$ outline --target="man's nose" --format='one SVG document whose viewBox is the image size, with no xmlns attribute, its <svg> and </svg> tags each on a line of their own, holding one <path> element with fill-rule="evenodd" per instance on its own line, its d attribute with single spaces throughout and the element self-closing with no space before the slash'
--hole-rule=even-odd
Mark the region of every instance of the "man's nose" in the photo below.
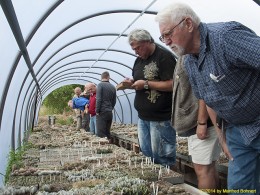
<svg viewBox="0 0 260 195">
<path fill-rule="evenodd" d="M 167 39 L 165 39 L 165 43 L 168 47 L 172 42 L 170 38 L 169 38 Z"/>
</svg>

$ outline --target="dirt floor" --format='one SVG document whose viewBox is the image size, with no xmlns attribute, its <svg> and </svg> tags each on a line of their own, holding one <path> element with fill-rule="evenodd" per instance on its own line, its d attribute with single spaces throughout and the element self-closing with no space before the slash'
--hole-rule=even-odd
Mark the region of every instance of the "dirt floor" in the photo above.
<svg viewBox="0 0 260 195">
<path fill-rule="evenodd" d="M 138 194 L 142 195 L 149 194 L 183 194 L 191 194 L 195 195 L 204 193 L 190 186 L 183 184 L 184 180 L 182 175 L 169 169 L 169 168 L 154 164 L 151 159 L 141 155 L 141 154 L 109 143 L 107 139 L 97 137 L 82 129 L 77 132 L 75 124 L 59 124 L 49 125 L 48 116 L 41 116 L 37 125 L 29 137 L 28 146 L 22 156 L 22 160 L 19 163 L 13 164 L 9 181 L 4 188 L 0 189 L 0 194 L 45 194 L 76 194 L 95 195 Z M 137 138 L 136 125 L 130 125 L 114 124 L 111 131 L 130 136 L 135 139 Z M 179 152 L 186 154 L 184 140 L 182 146 Z M 67 121 L 64 115 L 62 121 Z M 60 119 L 55 122 L 61 121 Z"/>
</svg>

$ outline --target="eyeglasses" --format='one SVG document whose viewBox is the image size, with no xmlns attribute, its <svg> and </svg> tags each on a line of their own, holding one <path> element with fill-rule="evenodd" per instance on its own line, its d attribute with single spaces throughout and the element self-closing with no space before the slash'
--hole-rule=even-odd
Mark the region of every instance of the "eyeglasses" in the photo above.
<svg viewBox="0 0 260 195">
<path fill-rule="evenodd" d="M 176 25 L 167 33 L 164 34 L 159 37 L 159 40 L 163 42 L 164 44 L 166 41 L 167 40 L 170 38 L 171 38 L 173 31 L 173 30 L 185 20 L 186 20 L 186 18 L 182 20 Z"/>
</svg>

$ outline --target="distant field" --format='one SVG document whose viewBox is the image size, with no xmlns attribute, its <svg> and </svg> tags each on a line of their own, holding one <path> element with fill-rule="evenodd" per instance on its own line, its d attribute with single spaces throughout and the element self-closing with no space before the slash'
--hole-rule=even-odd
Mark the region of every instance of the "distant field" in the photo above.
<svg viewBox="0 0 260 195">
<path fill-rule="evenodd" d="M 39 113 L 39 116 L 54 115 L 58 114 L 55 112 L 55 111 L 47 109 L 45 106 L 41 106 Z M 73 111 L 72 110 L 68 110 L 66 109 L 65 111 L 65 108 L 62 114 L 65 115 L 73 115 Z"/>
</svg>

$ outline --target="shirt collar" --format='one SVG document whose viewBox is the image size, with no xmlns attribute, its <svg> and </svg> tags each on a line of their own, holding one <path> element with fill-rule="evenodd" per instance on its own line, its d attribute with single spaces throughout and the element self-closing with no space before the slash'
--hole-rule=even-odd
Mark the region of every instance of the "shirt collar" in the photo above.
<svg viewBox="0 0 260 195">
<path fill-rule="evenodd" d="M 207 54 L 210 50 L 209 40 L 208 31 L 207 27 L 205 23 L 200 23 L 199 27 L 200 35 L 200 49 L 199 56 L 197 62 L 198 60 L 198 64 L 197 64 L 199 69 L 201 69 L 202 66 L 204 61 Z"/>
</svg>

